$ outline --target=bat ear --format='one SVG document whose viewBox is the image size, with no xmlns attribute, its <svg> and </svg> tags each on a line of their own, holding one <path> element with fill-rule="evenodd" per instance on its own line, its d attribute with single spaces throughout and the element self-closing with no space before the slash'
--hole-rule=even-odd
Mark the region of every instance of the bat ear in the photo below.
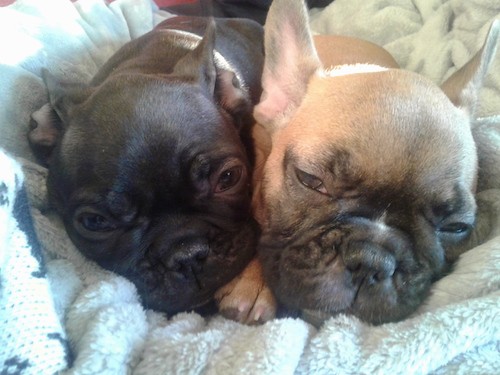
<svg viewBox="0 0 500 375">
<path fill-rule="evenodd" d="M 85 84 L 79 83 L 66 83 L 60 81 L 46 69 L 43 69 L 42 73 L 42 77 L 47 88 L 50 106 L 56 113 L 62 122 L 62 126 L 67 126 L 69 121 L 69 115 L 74 106 L 81 103 L 90 96 L 94 89 Z"/>
<path fill-rule="evenodd" d="M 41 162 L 47 164 L 54 148 L 57 145 L 69 123 L 69 115 L 73 107 L 77 104 L 85 100 L 91 93 L 92 89 L 86 85 L 80 84 L 69 84 L 60 82 L 45 68 L 42 72 L 42 76 L 48 91 L 49 102 L 36 111 L 31 114 L 30 123 L 30 130 L 28 134 L 28 139 L 34 153 Z"/>
<path fill-rule="evenodd" d="M 471 117 L 475 114 L 475 110 L 479 91 L 482 86 L 483 80 L 486 75 L 495 55 L 500 33 L 500 20 L 495 20 L 490 27 L 486 40 L 482 48 L 477 52 L 475 56 L 460 69 L 450 76 L 441 86 L 442 89 L 454 104 L 463 110 Z"/>
<path fill-rule="evenodd" d="M 254 114 L 255 119 L 271 134 L 283 125 L 289 117 L 300 104 L 306 92 L 308 83 L 312 75 L 322 67 L 313 43 L 306 6 L 302 0 L 274 0 L 270 6 L 265 25 L 265 58 L 262 81 L 263 92 L 260 103 L 255 107 Z"/>
<path fill-rule="evenodd" d="M 30 123 L 30 130 L 28 134 L 28 139 L 32 150 L 36 157 L 43 163 L 47 165 L 53 150 L 62 135 L 62 126 L 61 121 L 56 112 L 52 109 L 51 105 L 47 103 L 39 109 L 31 114 Z"/>
<path fill-rule="evenodd" d="M 249 95 L 241 85 L 242 83 L 238 78 L 235 72 L 220 67 L 216 65 L 216 58 L 217 52 L 215 51 L 216 29 L 216 21 L 212 18 L 207 21 L 205 33 L 198 45 L 177 62 L 174 68 L 174 74 L 180 76 L 189 78 L 194 82 L 198 83 L 209 97 L 215 98 L 226 111 L 232 116 L 237 126 L 240 126 L 241 121 L 245 121 L 251 114 L 251 100 Z"/>
<path fill-rule="evenodd" d="M 243 88 L 241 82 L 233 71 L 222 69 L 217 69 L 217 76 L 215 88 L 216 92 L 216 98 L 221 105 L 233 118 L 235 124 L 240 131 L 246 122 L 254 122 L 249 118 L 252 118 L 252 104 L 250 96 L 247 91 Z"/>
<path fill-rule="evenodd" d="M 206 91 L 209 96 L 214 96 L 216 77 L 216 71 L 214 55 L 215 41 L 215 32 L 216 26 L 214 18 L 208 20 L 206 29 L 203 37 L 196 47 L 177 62 L 174 68 L 174 74 L 180 76 L 189 77 L 200 84 Z"/>
</svg>

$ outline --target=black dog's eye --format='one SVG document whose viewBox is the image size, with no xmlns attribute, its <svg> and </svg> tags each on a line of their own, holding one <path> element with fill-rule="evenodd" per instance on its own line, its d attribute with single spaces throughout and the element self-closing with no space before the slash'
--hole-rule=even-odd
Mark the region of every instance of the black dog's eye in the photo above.
<svg viewBox="0 0 500 375">
<path fill-rule="evenodd" d="M 452 234 L 464 234 L 468 232 L 471 228 L 469 224 L 461 222 L 457 222 L 453 223 L 447 224 L 437 229 L 441 232 Z"/>
<path fill-rule="evenodd" d="M 320 193 L 328 196 L 328 192 L 325 187 L 323 181 L 319 178 L 313 175 L 296 168 L 296 175 L 298 179 L 303 185 Z"/>
<path fill-rule="evenodd" d="M 81 213 L 78 219 L 80 223 L 86 230 L 94 232 L 104 232 L 113 230 L 115 227 L 107 218 L 102 215 L 94 213 Z"/>
<path fill-rule="evenodd" d="M 229 168 L 222 171 L 219 176 L 217 182 L 215 189 L 216 193 L 222 192 L 227 190 L 238 184 L 242 176 L 243 169 L 242 166 L 234 166 Z"/>
</svg>

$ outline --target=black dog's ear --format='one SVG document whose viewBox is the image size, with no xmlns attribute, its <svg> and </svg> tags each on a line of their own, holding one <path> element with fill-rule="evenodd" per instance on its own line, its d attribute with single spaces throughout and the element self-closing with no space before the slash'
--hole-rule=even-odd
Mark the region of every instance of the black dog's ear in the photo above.
<svg viewBox="0 0 500 375">
<path fill-rule="evenodd" d="M 252 102 L 247 90 L 242 87 L 242 83 L 233 71 L 224 69 L 217 69 L 216 92 L 216 98 L 220 104 L 235 120 L 238 127 L 242 127 L 239 120 L 244 120 L 245 117 L 252 115 Z"/>
<path fill-rule="evenodd" d="M 60 119 L 56 112 L 52 109 L 51 105 L 47 103 L 39 109 L 31 114 L 30 119 L 30 129 L 28 135 L 29 143 L 33 152 L 39 161 L 46 165 L 49 164 L 50 157 L 55 146 L 58 142 L 63 132 L 62 129 L 62 124 Z"/>
<path fill-rule="evenodd" d="M 216 57 L 217 53 L 215 50 L 216 24 L 214 18 L 207 19 L 207 24 L 204 35 L 195 49 L 189 52 L 177 62 L 174 68 L 174 74 L 178 76 L 189 77 L 200 85 L 205 91 L 208 96 L 215 98 L 226 111 L 239 123 L 241 118 L 246 116 L 251 115 L 251 101 L 248 93 L 241 86 L 241 82 L 228 65 L 226 70 L 220 56 L 216 67 Z"/>
<path fill-rule="evenodd" d="M 87 86 L 80 84 L 64 84 L 59 82 L 47 69 L 42 70 L 42 76 L 48 91 L 49 102 L 30 115 L 30 129 L 28 135 L 28 139 L 33 152 L 41 163 L 48 164 L 53 150 L 61 138 L 69 122 L 68 116 L 73 106 L 81 102 L 90 95 L 91 89 Z"/>
<path fill-rule="evenodd" d="M 42 77 L 47 88 L 49 100 L 49 103 L 52 108 L 57 114 L 62 122 L 63 126 L 68 125 L 69 115 L 73 106 L 82 102 L 92 93 L 92 88 L 87 85 L 80 83 L 68 83 L 60 81 L 46 69 L 42 69 Z"/>
<path fill-rule="evenodd" d="M 214 57 L 215 35 L 215 31 L 216 25 L 214 19 L 210 19 L 207 23 L 205 33 L 201 40 L 194 50 L 191 51 L 178 61 L 174 68 L 174 74 L 179 76 L 190 77 L 199 83 L 202 87 L 206 89 L 208 95 L 213 96 L 214 94 L 216 78 L 216 70 Z"/>
</svg>

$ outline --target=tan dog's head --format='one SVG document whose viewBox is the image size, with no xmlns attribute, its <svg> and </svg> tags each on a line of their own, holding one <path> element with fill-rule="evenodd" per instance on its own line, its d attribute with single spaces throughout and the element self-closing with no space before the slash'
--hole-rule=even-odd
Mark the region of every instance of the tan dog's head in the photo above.
<svg viewBox="0 0 500 375">
<path fill-rule="evenodd" d="M 338 67 L 326 71 L 319 60 L 309 31 L 306 9 L 301 0 L 274 0 L 265 27 L 266 56 L 263 79 L 263 96 L 253 115 L 270 134 L 272 146 L 263 170 L 261 185 L 254 198 L 256 213 L 263 231 L 259 249 L 266 279 L 280 301 L 291 308 L 317 310 L 329 313 L 347 312 L 374 324 L 405 318 L 422 302 L 432 282 L 443 275 L 458 255 L 456 249 L 469 234 L 474 224 L 476 207 L 474 197 L 477 167 L 477 156 L 470 125 L 481 81 L 494 54 L 499 25 L 494 25 L 483 49 L 462 69 L 446 81 L 440 88 L 424 77 L 411 72 L 365 64 Z"/>
</svg>

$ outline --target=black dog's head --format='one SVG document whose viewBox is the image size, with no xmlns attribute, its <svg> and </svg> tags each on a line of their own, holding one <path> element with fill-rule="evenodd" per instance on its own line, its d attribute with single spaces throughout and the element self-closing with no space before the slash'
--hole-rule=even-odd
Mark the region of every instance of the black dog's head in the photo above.
<svg viewBox="0 0 500 375">
<path fill-rule="evenodd" d="M 62 217 L 70 237 L 80 251 L 103 267 L 122 275 L 134 282 L 147 307 L 173 313 L 202 305 L 210 301 L 215 291 L 239 273 L 254 254 L 257 228 L 250 216 L 250 163 L 246 148 L 240 137 L 241 123 L 250 110 L 249 100 L 232 73 L 216 69 L 213 57 L 213 29 L 195 49 L 168 67 L 169 51 L 163 51 L 165 62 L 161 62 L 161 56 L 146 60 L 154 49 L 165 49 L 164 38 L 159 30 L 147 35 L 138 43 L 124 47 L 113 65 L 102 68 L 110 74 L 98 76 L 91 85 L 67 87 L 56 82 L 46 73 L 51 107 L 57 118 L 35 122 L 30 138 L 32 144 L 48 145 L 50 152 L 48 187 L 50 199 Z"/>
</svg>

